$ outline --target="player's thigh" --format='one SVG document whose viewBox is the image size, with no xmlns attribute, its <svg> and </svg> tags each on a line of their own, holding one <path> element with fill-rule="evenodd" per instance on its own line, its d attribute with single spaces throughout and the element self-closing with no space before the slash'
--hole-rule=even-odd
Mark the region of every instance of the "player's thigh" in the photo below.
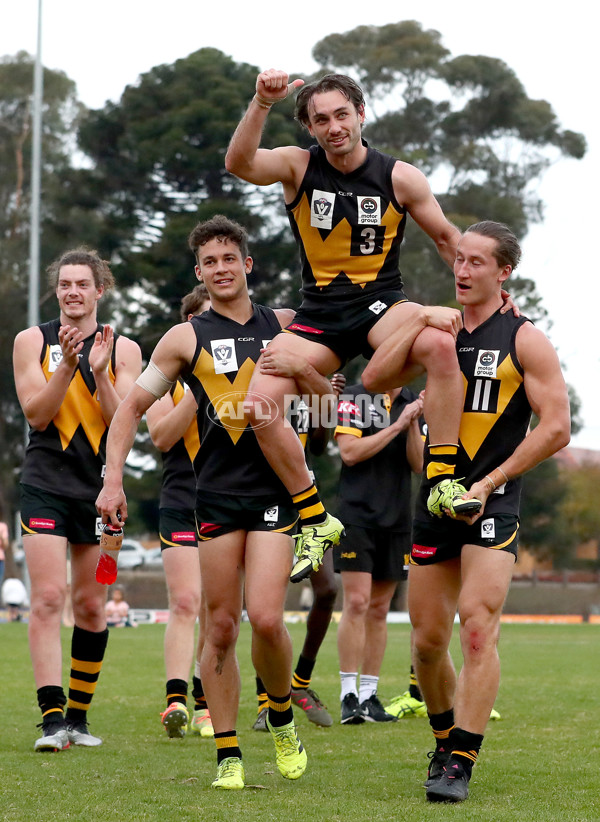
<svg viewBox="0 0 600 822">
<path fill-rule="evenodd" d="M 30 534 L 22 537 L 30 583 L 32 605 L 39 596 L 48 595 L 53 591 L 64 596 L 67 582 L 67 537 L 46 535 Z"/>
<path fill-rule="evenodd" d="M 368 335 L 368 341 L 372 348 L 376 349 L 379 345 L 390 337 L 393 333 L 397 331 L 416 314 L 423 307 L 416 303 L 406 301 L 393 305 L 372 327 Z"/>
<path fill-rule="evenodd" d="M 250 531 L 247 536 L 246 549 L 246 583 L 245 590 L 246 606 L 251 623 L 259 615 L 269 614 L 274 619 L 283 613 L 292 562 L 293 544 L 292 538 L 286 534 L 258 531 Z"/>
<path fill-rule="evenodd" d="M 216 612 L 221 611 L 237 617 L 241 614 L 246 531 L 238 529 L 208 540 L 201 541 L 198 548 L 204 600 L 208 622 Z"/>
<path fill-rule="evenodd" d="M 410 565 L 408 577 L 408 609 L 416 641 L 438 644 L 448 644 L 451 635 L 458 602 L 461 580 L 460 556 L 450 560 L 425 566 Z"/>
<path fill-rule="evenodd" d="M 167 587 L 170 599 L 178 599 L 182 597 L 195 598 L 199 606 L 200 596 L 200 567 L 198 546 L 194 545 L 173 545 L 163 549 L 161 554 Z"/>
<path fill-rule="evenodd" d="M 458 606 L 461 622 L 474 617 L 485 622 L 488 618 L 493 621 L 498 619 L 508 592 L 514 568 L 515 558 L 513 554 L 507 551 L 474 545 L 465 545 L 462 550 L 461 559 L 461 567 L 462 583 Z"/>
</svg>

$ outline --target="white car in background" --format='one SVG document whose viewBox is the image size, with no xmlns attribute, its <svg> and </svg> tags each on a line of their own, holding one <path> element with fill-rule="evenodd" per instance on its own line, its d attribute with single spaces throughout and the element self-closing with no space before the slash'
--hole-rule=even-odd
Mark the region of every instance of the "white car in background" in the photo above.
<svg viewBox="0 0 600 822">
<path fill-rule="evenodd" d="M 119 552 L 118 561 L 118 568 L 124 570 L 131 570 L 143 567 L 147 551 L 139 541 L 131 538 L 124 538 Z"/>
<path fill-rule="evenodd" d="M 144 568 L 151 569 L 163 569 L 161 546 L 156 547 L 152 548 L 145 551 L 144 564 Z"/>
</svg>

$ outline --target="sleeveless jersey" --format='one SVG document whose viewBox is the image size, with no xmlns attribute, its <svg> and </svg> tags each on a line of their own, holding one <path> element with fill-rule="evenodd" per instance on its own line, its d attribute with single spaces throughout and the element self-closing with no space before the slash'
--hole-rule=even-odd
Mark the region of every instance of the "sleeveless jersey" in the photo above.
<svg viewBox="0 0 600 822">
<path fill-rule="evenodd" d="M 410 533 L 412 522 L 411 487 L 412 472 L 406 453 L 408 431 L 402 431 L 395 437 L 378 453 L 351 466 L 342 463 L 338 491 L 339 500 L 337 513 L 342 521 L 365 528 L 376 529 L 387 529 L 396 533 Z M 407 404 L 413 402 L 418 396 L 405 386 L 390 404 L 390 395 L 379 393 L 368 393 L 361 383 L 344 389 L 338 405 L 338 421 L 335 434 L 345 433 L 363 438 L 371 436 L 395 422 Z"/>
<path fill-rule="evenodd" d="M 180 510 L 193 511 L 195 506 L 195 477 L 193 463 L 198 454 L 200 447 L 197 419 L 194 419 L 181 439 L 162 455 L 163 474 L 159 506 L 163 508 L 171 508 Z M 179 379 L 170 391 L 175 405 L 179 403 L 185 394 L 185 384 Z"/>
<path fill-rule="evenodd" d="M 247 422 L 243 412 L 243 403 L 260 351 L 282 328 L 273 310 L 254 304 L 254 313 L 247 323 L 241 324 L 216 312 L 212 309 L 190 319 L 196 335 L 196 348 L 192 363 L 182 376 L 193 391 L 198 405 L 198 425 L 201 447 L 194 461 L 197 489 L 214 492 L 249 496 L 274 494 L 289 496 L 285 488 L 264 457 L 251 425 Z"/>
<path fill-rule="evenodd" d="M 105 463 L 106 443 L 108 427 L 102 415 L 93 374 L 89 362 L 89 355 L 97 331 L 102 332 L 103 326 L 98 324 L 94 332 L 84 340 L 77 367 L 72 377 L 60 410 L 44 431 L 31 428 L 22 473 L 22 482 L 52 493 L 84 500 L 95 500 L 102 487 Z M 62 351 L 58 338 L 60 319 L 39 325 L 43 338 L 40 360 L 45 377 L 48 382 L 62 359 Z M 108 371 L 110 382 L 115 383 L 115 355 L 117 335 Z"/>
<path fill-rule="evenodd" d="M 517 358 L 515 340 L 517 331 L 528 319 L 522 316 L 516 319 L 511 311 L 503 315 L 498 311 L 470 333 L 464 327 L 457 336 L 457 352 L 465 389 L 465 396 L 459 436 L 459 448 L 455 475 L 467 489 L 476 481 L 480 480 L 500 465 L 511 455 L 527 434 L 532 412 L 525 392 L 522 367 Z M 503 485 L 488 497 L 484 515 L 500 513 L 518 514 L 522 482 L 521 476 Z M 422 513 L 427 495 L 426 490 L 422 489 L 420 507 Z"/>
<path fill-rule="evenodd" d="M 372 295 L 385 290 L 401 290 L 402 283 L 399 267 L 399 253 L 406 221 L 406 210 L 395 198 L 391 176 L 396 159 L 369 147 L 363 139 L 368 156 L 361 166 L 348 174 L 337 171 L 327 160 L 325 151 L 319 146 L 311 146 L 308 166 L 295 199 L 286 208 L 293 233 L 299 247 L 302 269 L 302 293 L 309 302 L 336 299 L 343 301 L 362 295 Z"/>
</svg>

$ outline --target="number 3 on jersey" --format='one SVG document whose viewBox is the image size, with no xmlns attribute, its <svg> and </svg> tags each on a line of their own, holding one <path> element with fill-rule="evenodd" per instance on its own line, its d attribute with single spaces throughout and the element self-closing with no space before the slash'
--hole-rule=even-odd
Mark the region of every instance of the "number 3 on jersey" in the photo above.
<svg viewBox="0 0 600 822">
<path fill-rule="evenodd" d="M 385 226 L 378 225 L 376 226 L 354 226 L 352 230 L 351 241 L 351 248 L 350 252 L 351 256 L 361 256 L 382 254 L 385 235 Z"/>
</svg>

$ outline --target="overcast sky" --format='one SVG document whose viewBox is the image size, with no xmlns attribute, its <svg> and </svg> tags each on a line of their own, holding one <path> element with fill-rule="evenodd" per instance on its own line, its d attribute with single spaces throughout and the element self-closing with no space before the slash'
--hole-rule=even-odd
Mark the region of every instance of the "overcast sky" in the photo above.
<svg viewBox="0 0 600 822">
<path fill-rule="evenodd" d="M 544 222 L 533 227 L 524 242 L 520 274 L 535 280 L 553 322 L 549 334 L 566 368 L 566 379 L 575 387 L 582 401 L 585 429 L 571 444 L 600 450 L 600 361 L 598 339 L 600 295 L 598 255 L 591 248 L 591 241 L 598 231 L 595 220 L 597 209 L 592 199 L 600 182 L 600 119 L 597 112 L 598 84 L 600 77 L 595 6 L 587 0 L 574 0 L 559 7 L 509 0 L 489 6 L 478 0 L 433 0 L 417 5 L 388 0 L 371 3 L 354 0 L 337 3 L 262 4 L 239 0 L 212 4 L 196 0 L 171 0 L 163 6 L 135 0 L 108 0 L 95 4 L 74 0 L 43 0 L 42 58 L 46 67 L 63 70 L 77 85 L 79 98 L 90 107 L 101 107 L 107 99 L 118 100 L 125 86 L 156 65 L 170 63 L 202 47 L 215 47 L 239 62 L 246 62 L 261 68 L 277 67 L 299 74 L 317 69 L 311 55 L 312 47 L 327 34 L 345 32 L 360 25 L 382 25 L 412 18 L 442 34 L 442 43 L 453 55 L 480 54 L 502 59 L 515 71 L 530 97 L 549 101 L 563 127 L 586 134 L 589 152 L 583 161 L 563 160 L 546 172 L 538 192 L 546 204 Z M 2 0 L 5 11 L 0 28 L 0 57 L 23 49 L 34 55 L 36 49 L 38 0 L 21 0 L 8 6 L 8 0 Z M 403 272 L 410 295 L 410 271 Z"/>
</svg>

